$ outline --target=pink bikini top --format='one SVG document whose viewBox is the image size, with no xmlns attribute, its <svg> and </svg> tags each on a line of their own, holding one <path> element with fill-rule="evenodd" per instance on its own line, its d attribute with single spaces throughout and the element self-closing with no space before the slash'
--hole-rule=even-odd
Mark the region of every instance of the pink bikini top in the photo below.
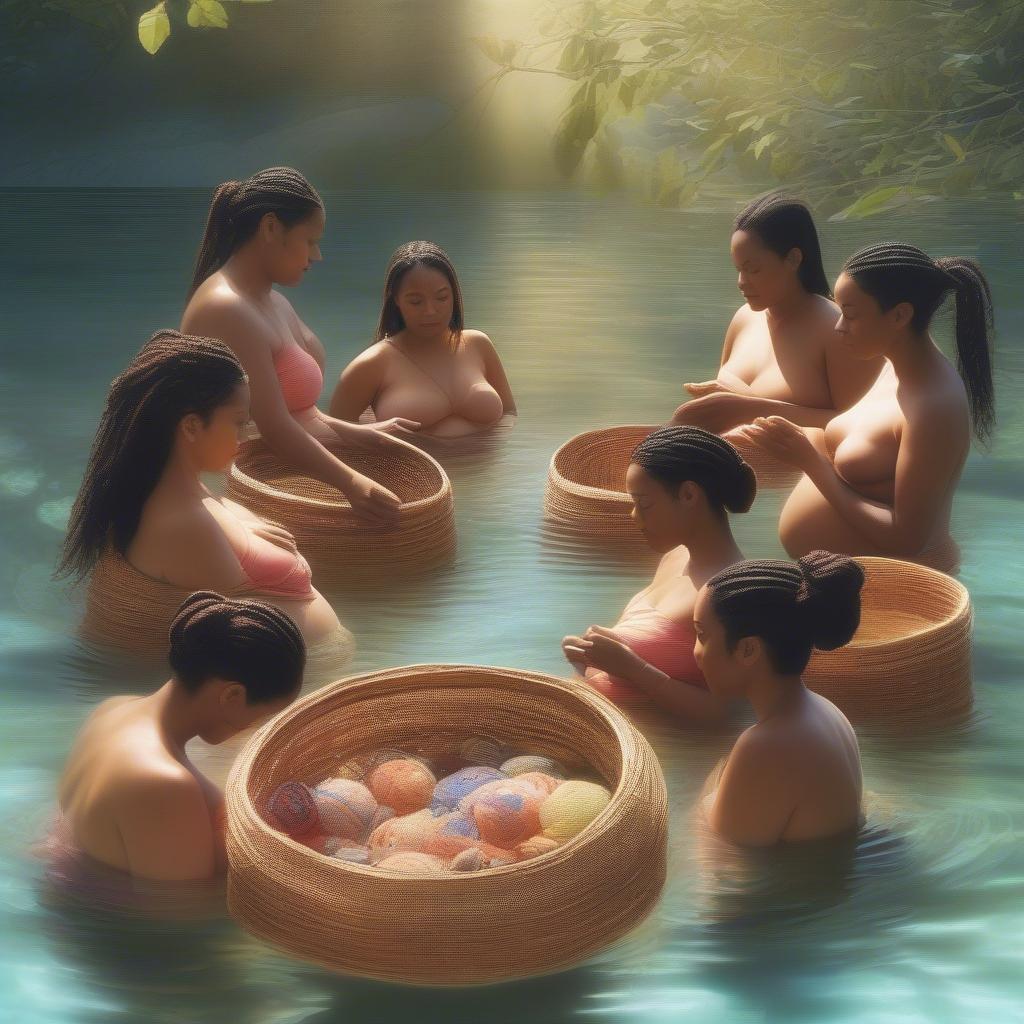
<svg viewBox="0 0 1024 1024">
<path fill-rule="evenodd" d="M 311 585 L 311 570 L 305 558 L 260 537 L 246 528 L 246 548 L 238 557 L 243 570 L 253 585 L 262 591 L 298 598 L 311 597 L 313 593 Z"/>
<path fill-rule="evenodd" d="M 691 622 L 679 623 L 654 607 L 640 594 L 629 602 L 619 621 L 613 628 L 618 637 L 641 658 L 673 679 L 707 688 L 706 681 L 694 658 L 695 632 Z M 613 700 L 636 698 L 640 696 L 636 688 L 622 680 L 602 672 L 587 673 L 587 681 Z"/>
<path fill-rule="evenodd" d="M 274 356 L 273 360 L 283 397 L 289 412 L 294 413 L 302 412 L 315 405 L 319 398 L 323 387 L 323 374 L 315 358 L 297 343 L 291 343 L 283 346 Z"/>
</svg>

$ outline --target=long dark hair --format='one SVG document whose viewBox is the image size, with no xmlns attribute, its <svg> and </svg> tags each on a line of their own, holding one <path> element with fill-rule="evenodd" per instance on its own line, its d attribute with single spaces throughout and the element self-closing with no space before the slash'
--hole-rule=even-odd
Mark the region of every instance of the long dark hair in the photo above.
<svg viewBox="0 0 1024 1024">
<path fill-rule="evenodd" d="M 73 506 L 57 575 L 85 576 L 109 544 L 124 555 L 137 529 L 144 505 L 156 485 L 171 453 L 177 428 L 184 416 L 194 412 L 207 421 L 213 410 L 227 402 L 246 378 L 239 361 L 227 346 L 219 341 L 166 330 L 157 332 L 112 383 L 76 501 Z"/>
<path fill-rule="evenodd" d="M 702 488 L 712 509 L 717 515 L 724 516 L 725 512 L 742 513 L 749 510 L 756 495 L 756 478 L 751 466 L 744 461 L 735 447 L 721 437 L 700 428 L 674 425 L 659 428 L 642 441 L 633 451 L 631 461 L 674 493 L 684 481 L 692 481 Z"/>
<path fill-rule="evenodd" d="M 762 639 L 775 670 L 787 676 L 804 672 L 813 649 L 833 650 L 849 642 L 858 628 L 860 620 L 860 593 L 864 580 L 863 568 L 849 557 L 818 550 L 803 556 L 796 564 L 781 560 L 750 560 L 734 564 L 713 577 L 707 584 L 713 609 L 724 625 L 727 645 L 731 651 L 743 637 L 756 636 Z"/>
<path fill-rule="evenodd" d="M 743 230 L 756 234 L 766 247 L 781 257 L 785 257 L 793 248 L 798 248 L 803 256 L 797 272 L 802 287 L 809 293 L 832 298 L 832 291 L 824 269 L 819 239 L 810 210 L 803 202 L 775 193 L 756 198 L 743 209 L 734 222 L 733 230 Z"/>
<path fill-rule="evenodd" d="M 428 241 L 419 240 L 406 243 L 395 250 L 388 265 L 383 292 L 382 307 L 374 339 L 379 341 L 404 329 L 406 325 L 396 302 L 395 296 L 406 273 L 418 265 L 424 265 L 443 273 L 447 278 L 453 294 L 453 309 L 449 327 L 452 347 L 457 349 L 464 326 L 464 313 L 462 293 L 456 272 L 448 255 L 437 245 Z"/>
<path fill-rule="evenodd" d="M 226 263 L 233 252 L 256 233 L 261 217 L 272 212 L 288 228 L 305 220 L 324 205 L 320 196 L 301 173 L 289 167 L 273 167 L 261 171 L 242 181 L 230 181 L 220 184 L 214 192 L 202 241 L 195 266 L 189 299 L 207 278 Z"/>
<path fill-rule="evenodd" d="M 994 323 L 990 288 L 981 268 L 971 259 L 951 257 L 934 260 L 917 247 L 898 243 L 882 243 L 862 249 L 848 260 L 843 270 L 886 311 L 904 301 L 914 306 L 911 328 L 920 333 L 928 330 L 934 315 L 950 290 L 955 292 L 955 339 L 958 369 L 967 391 L 976 436 L 983 441 L 990 437 L 994 426 L 994 395 L 991 346 Z"/>
<path fill-rule="evenodd" d="M 178 609 L 169 630 L 169 659 L 176 678 L 189 692 L 196 692 L 207 679 L 216 678 L 239 682 L 246 688 L 248 704 L 268 702 L 297 693 L 301 687 L 306 658 L 305 643 L 296 625 L 285 613 L 263 602 L 249 599 L 229 599 L 209 590 L 190 594 Z"/>
</svg>

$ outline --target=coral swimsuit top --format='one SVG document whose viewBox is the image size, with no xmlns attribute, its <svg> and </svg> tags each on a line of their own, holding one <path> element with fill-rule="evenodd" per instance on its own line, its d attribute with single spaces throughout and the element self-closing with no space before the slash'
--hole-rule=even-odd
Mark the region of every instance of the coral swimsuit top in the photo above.
<svg viewBox="0 0 1024 1024">
<path fill-rule="evenodd" d="M 279 595 L 286 598 L 303 599 L 312 597 L 311 570 L 305 558 L 265 539 L 246 528 L 246 549 L 236 554 L 243 570 L 255 588 L 263 592 Z"/>
<path fill-rule="evenodd" d="M 285 345 L 274 354 L 273 362 L 285 403 L 288 409 L 293 415 L 307 410 L 314 406 L 319 399 L 323 386 L 323 374 L 315 358 L 297 343 L 291 343 Z"/>
<path fill-rule="evenodd" d="M 707 684 L 693 654 L 696 638 L 692 622 L 679 623 L 650 604 L 643 595 L 636 595 L 626 607 L 619 621 L 613 628 L 618 637 L 641 658 L 674 679 L 707 689 Z M 614 701 L 644 699 L 635 687 L 625 681 L 600 671 L 588 670 L 586 681 Z"/>
</svg>

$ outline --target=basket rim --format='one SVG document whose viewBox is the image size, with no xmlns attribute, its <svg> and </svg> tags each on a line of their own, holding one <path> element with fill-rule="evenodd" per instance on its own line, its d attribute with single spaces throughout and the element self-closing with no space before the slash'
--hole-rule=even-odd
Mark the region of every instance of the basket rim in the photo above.
<svg viewBox="0 0 1024 1024">
<path fill-rule="evenodd" d="M 557 461 L 567 448 L 575 442 L 598 435 L 605 435 L 617 432 L 633 430 L 645 430 L 649 433 L 658 428 L 659 424 L 620 424 L 607 427 L 591 429 L 572 436 L 561 444 L 552 455 L 549 465 L 549 476 L 552 482 L 563 489 L 583 496 L 599 498 L 609 501 L 620 501 L 626 504 L 632 504 L 627 492 L 578 483 L 564 476 L 557 467 Z"/>
<path fill-rule="evenodd" d="M 265 838 L 273 842 L 282 842 L 307 855 L 320 858 L 334 866 L 343 874 L 349 871 L 374 877 L 394 878 L 392 873 L 374 866 L 351 863 L 319 853 L 269 825 L 253 804 L 246 781 L 262 744 L 308 710 L 337 692 L 355 685 L 376 682 L 399 675 L 424 676 L 440 671 L 464 675 L 481 672 L 504 673 L 571 692 L 591 707 L 613 731 L 621 749 L 623 740 L 638 732 L 614 704 L 596 691 L 572 680 L 530 670 L 501 666 L 460 663 L 417 663 L 391 667 L 339 678 L 298 699 L 257 730 L 236 757 L 225 786 L 226 805 L 237 803 L 243 810 L 250 826 L 255 825 Z M 564 855 L 593 835 L 595 826 L 612 811 L 616 799 L 626 784 L 623 771 L 606 807 L 578 834 L 554 850 L 529 859 L 529 867 L 540 866 L 546 858 Z M 524 862 L 483 868 L 470 873 L 420 874 L 403 874 L 403 879 L 411 882 L 465 879 L 522 869 Z"/>
<path fill-rule="evenodd" d="M 351 505 L 343 495 L 340 501 L 332 501 L 307 496 L 297 495 L 265 483 L 252 476 L 239 467 L 237 460 L 241 454 L 230 465 L 229 475 L 238 485 L 286 504 L 317 507 L 338 510 L 351 510 Z M 388 435 L 390 439 L 429 462 L 438 473 L 441 481 L 440 487 L 433 494 L 401 503 L 399 509 L 417 509 L 452 496 L 452 485 L 447 473 L 438 461 L 426 451 L 400 438 Z M 262 441 L 262 437 L 248 439 L 254 441 Z"/>
</svg>

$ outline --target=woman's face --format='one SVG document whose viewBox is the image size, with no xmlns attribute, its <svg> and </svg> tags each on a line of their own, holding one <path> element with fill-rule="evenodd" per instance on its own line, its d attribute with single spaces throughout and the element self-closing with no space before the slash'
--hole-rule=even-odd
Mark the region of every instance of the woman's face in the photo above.
<svg viewBox="0 0 1024 1024">
<path fill-rule="evenodd" d="M 454 293 L 447 275 L 440 270 L 418 263 L 404 274 L 395 289 L 394 298 L 408 331 L 427 336 L 444 335 L 448 332 L 454 309 Z"/>
<path fill-rule="evenodd" d="M 230 466 L 237 454 L 249 419 L 249 386 L 243 383 L 238 386 L 228 401 L 215 408 L 206 423 L 195 413 L 184 418 L 182 426 L 194 461 L 202 472 L 220 472 Z"/>
<path fill-rule="evenodd" d="M 266 215 L 261 226 L 268 244 L 271 263 L 271 276 L 274 282 L 286 286 L 298 285 L 313 263 L 322 260 L 320 244 L 325 228 L 325 212 L 318 207 L 310 216 L 289 228 L 273 214 Z"/>
<path fill-rule="evenodd" d="M 901 303 L 887 311 L 883 311 L 875 298 L 862 289 L 853 276 L 844 273 L 839 274 L 835 288 L 835 300 L 842 313 L 834 328 L 855 357 L 867 360 L 887 354 L 897 334 L 908 325 L 913 309 L 908 303 Z"/>
<path fill-rule="evenodd" d="M 738 286 L 751 310 L 761 311 L 786 300 L 793 293 L 794 287 L 802 288 L 798 274 L 801 257 L 800 249 L 793 249 L 783 258 L 765 246 L 756 232 L 738 230 L 733 233 L 730 246 L 732 261 L 738 272 Z"/>
<path fill-rule="evenodd" d="M 626 470 L 626 488 L 633 505 L 631 515 L 651 548 L 660 553 L 666 552 L 683 542 L 684 524 L 683 520 L 687 511 L 686 505 L 678 496 L 674 497 L 662 483 L 649 475 L 645 470 L 635 463 L 631 463 Z"/>
<path fill-rule="evenodd" d="M 744 681 L 748 676 L 748 672 L 737 656 L 740 645 L 731 652 L 728 648 L 724 626 L 714 610 L 708 588 L 705 584 L 698 593 L 694 611 L 694 627 L 695 635 L 694 658 L 704 676 L 710 691 L 716 695 L 731 698 L 744 694 Z"/>
</svg>

